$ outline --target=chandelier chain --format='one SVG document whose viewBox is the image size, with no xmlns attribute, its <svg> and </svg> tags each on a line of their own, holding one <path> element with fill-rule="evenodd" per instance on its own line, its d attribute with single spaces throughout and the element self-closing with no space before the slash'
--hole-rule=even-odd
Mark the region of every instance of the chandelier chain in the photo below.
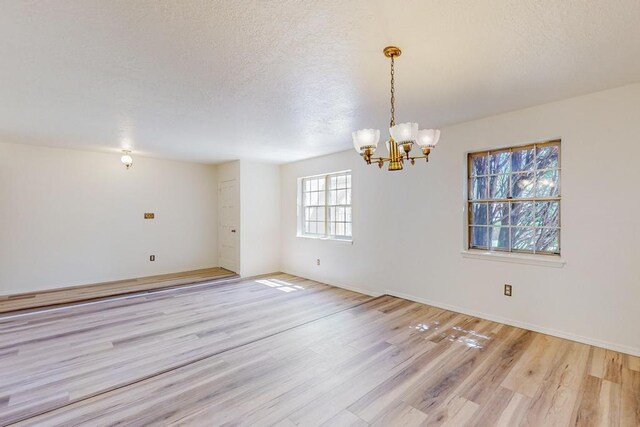
<svg viewBox="0 0 640 427">
<path fill-rule="evenodd" d="M 391 104 L 390 111 L 391 114 L 390 127 L 393 127 L 395 124 L 395 97 L 394 78 L 395 74 L 394 67 L 394 56 L 396 55 L 391 55 L 391 69 L 390 73 L 391 79 L 391 86 L 390 93 L 391 97 L 390 100 Z"/>
</svg>

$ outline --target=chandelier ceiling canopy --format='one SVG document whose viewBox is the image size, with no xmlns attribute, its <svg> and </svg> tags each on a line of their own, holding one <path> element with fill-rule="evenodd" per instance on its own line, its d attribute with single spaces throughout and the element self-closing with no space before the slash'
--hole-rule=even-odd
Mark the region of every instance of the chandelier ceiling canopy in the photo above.
<svg viewBox="0 0 640 427">
<path fill-rule="evenodd" d="M 373 157 L 380 138 L 380 129 L 362 129 L 352 133 L 354 148 L 363 157 L 367 164 L 376 163 L 381 169 L 385 162 L 389 162 L 388 171 L 402 170 L 405 159 L 413 165 L 416 159 L 424 159 L 428 162 L 430 152 L 437 145 L 440 135 L 440 130 L 434 129 L 418 129 L 419 124 L 410 122 L 395 124 L 395 58 L 401 55 L 401 50 L 394 46 L 388 46 L 383 51 L 384 55 L 390 59 L 390 112 L 391 116 L 389 132 L 390 137 L 385 144 L 390 157 Z M 419 145 L 423 155 L 413 156 L 409 155 L 414 144 Z"/>
</svg>

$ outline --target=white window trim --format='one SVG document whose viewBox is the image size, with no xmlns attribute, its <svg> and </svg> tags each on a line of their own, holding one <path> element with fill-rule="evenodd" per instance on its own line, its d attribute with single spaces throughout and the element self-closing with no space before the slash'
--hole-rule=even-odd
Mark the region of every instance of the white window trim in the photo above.
<svg viewBox="0 0 640 427">
<path fill-rule="evenodd" d="M 556 256 L 548 255 L 524 255 L 505 252 L 489 251 L 478 249 L 463 249 L 461 252 L 463 258 L 513 263 L 560 268 L 564 266 L 566 262 L 562 259 Z"/>
<path fill-rule="evenodd" d="M 296 236 L 296 237 L 300 238 L 313 240 L 320 241 L 328 241 L 347 244 L 353 244 L 353 238 L 340 238 L 332 237 L 316 236 L 301 234 L 299 231 Z"/>
<path fill-rule="evenodd" d="M 352 223 L 352 237 L 325 236 L 311 235 L 304 234 L 302 231 L 304 228 L 304 216 L 302 213 L 302 184 L 304 179 L 323 177 L 336 174 L 349 173 L 351 174 L 351 186 L 352 198 L 351 196 L 352 220 L 353 218 L 353 175 L 351 169 L 343 170 L 306 176 L 297 178 L 296 213 L 296 237 L 318 241 L 328 241 L 349 244 L 353 244 L 353 220 Z"/>
<path fill-rule="evenodd" d="M 513 263 L 558 268 L 562 268 L 566 263 L 565 259 L 561 255 L 557 256 L 545 254 L 525 254 L 469 248 L 468 233 L 469 222 L 468 217 L 468 155 L 480 151 L 496 151 L 502 148 L 489 147 L 470 150 L 463 152 L 462 185 L 462 201 L 463 205 L 462 214 L 462 236 L 463 234 L 462 248 L 460 252 L 463 258 L 472 259 Z M 540 139 L 534 141 L 515 144 L 512 146 L 535 144 L 545 140 L 561 140 L 560 136 Z"/>
</svg>

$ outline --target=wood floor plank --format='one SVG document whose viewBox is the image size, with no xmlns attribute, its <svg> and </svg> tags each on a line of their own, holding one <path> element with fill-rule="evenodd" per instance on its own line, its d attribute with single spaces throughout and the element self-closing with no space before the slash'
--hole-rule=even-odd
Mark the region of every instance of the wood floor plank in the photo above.
<svg viewBox="0 0 640 427">
<path fill-rule="evenodd" d="M 532 399 L 525 418 L 527 425 L 567 425 L 571 418 L 578 397 L 580 385 L 586 372 L 589 358 L 589 346 L 569 341 L 562 341 L 555 357 L 543 380 L 542 384 Z"/>
<path fill-rule="evenodd" d="M 428 415 L 417 409 L 401 401 L 400 401 L 375 422 L 371 425 L 376 427 L 395 426 L 404 426 L 409 427 L 416 426 L 420 426 L 426 422 L 428 418 Z"/>
<path fill-rule="evenodd" d="M 322 425 L 322 427 L 365 427 L 370 425 L 364 421 L 347 410 L 343 410 L 335 416 Z M 297 425 L 292 422 L 293 427 Z"/>
<path fill-rule="evenodd" d="M 370 297 L 293 276 L 281 274 L 270 277 L 148 295 L 91 306 L 79 306 L 64 312 L 44 312 L 0 321 L 0 425 L 111 425 L 282 426 L 416 426 L 556 426 L 640 425 L 640 375 L 637 358 L 389 296 Z"/>
<path fill-rule="evenodd" d="M 0 348 L 19 351 L 4 358 L 0 370 L 0 396 L 9 396 L 8 406 L 0 412 L 0 420 L 12 422 L 108 391 L 248 343 L 353 306 L 370 298 L 365 296 L 286 275 L 272 277 L 274 287 L 252 281 L 240 281 L 182 291 L 169 297 L 141 296 L 124 305 L 108 304 L 92 311 L 80 307 L 77 314 L 71 307 L 63 316 L 58 313 L 34 313 L 16 322 L 0 320 L 3 326 Z M 296 291 L 281 292 L 284 283 Z M 87 348 L 87 340 L 94 344 Z"/>
<path fill-rule="evenodd" d="M 238 276 L 234 273 L 221 267 L 210 268 L 183 272 L 159 275 L 101 283 L 51 289 L 26 293 L 0 296 L 0 314 L 14 311 L 89 300 L 106 297 L 156 289 L 168 288 L 183 285 L 209 281 L 229 277 Z"/>
<path fill-rule="evenodd" d="M 562 339 L 557 338 L 546 335 L 538 334 L 518 362 L 503 381 L 502 386 L 511 390 L 530 397 L 534 397 L 544 378 L 551 366 L 551 362 L 555 357 Z"/>
<path fill-rule="evenodd" d="M 630 392 L 623 389 L 621 393 L 620 412 L 620 426 L 640 426 L 640 392 Z"/>
<path fill-rule="evenodd" d="M 507 427 L 518 426 L 522 424 L 522 421 L 527 413 L 530 405 L 530 398 L 524 395 L 517 393 L 513 393 L 513 395 L 509 401 L 505 410 L 498 413 L 499 419 L 495 425 L 498 427 Z"/>
<path fill-rule="evenodd" d="M 636 357 L 631 355 L 624 355 L 624 367 L 636 371 L 640 371 L 640 357 Z"/>
<path fill-rule="evenodd" d="M 595 377 L 600 378 L 604 378 L 605 370 L 605 362 L 606 350 L 601 348 L 596 347 L 592 347 L 590 352 L 589 369 L 589 374 Z"/>
</svg>

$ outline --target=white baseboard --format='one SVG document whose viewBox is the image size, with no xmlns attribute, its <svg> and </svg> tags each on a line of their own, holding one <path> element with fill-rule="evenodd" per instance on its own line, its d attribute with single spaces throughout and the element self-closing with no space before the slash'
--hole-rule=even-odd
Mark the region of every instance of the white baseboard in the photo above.
<svg viewBox="0 0 640 427">
<path fill-rule="evenodd" d="M 431 300 L 390 290 L 386 290 L 386 294 L 432 306 L 496 322 L 553 336 L 603 348 L 640 357 L 640 349 L 628 346 L 586 337 L 566 332 L 548 328 L 528 323 L 476 311 Z"/>
<path fill-rule="evenodd" d="M 287 271 L 284 273 L 306 278 L 333 286 L 367 295 L 373 297 L 377 297 L 385 294 L 452 311 L 528 330 L 586 344 L 640 357 L 640 349 L 625 345 L 582 336 L 567 332 L 548 328 L 533 324 L 472 310 L 465 308 L 423 298 L 390 290 L 386 290 L 382 292 L 365 289 L 342 284 L 316 277 L 309 277 L 309 275 L 298 272 Z"/>
<path fill-rule="evenodd" d="M 328 281 L 322 278 L 315 277 L 311 277 L 311 275 L 290 271 L 282 271 L 286 274 L 290 274 L 296 276 L 301 277 L 331 286 L 340 288 L 373 297 L 377 297 L 383 295 L 383 292 L 379 292 L 357 287 L 337 283 L 333 281 Z"/>
<path fill-rule="evenodd" d="M 325 283 L 331 286 L 338 287 L 347 290 L 373 297 L 378 297 L 384 295 L 384 293 L 380 292 L 376 292 L 369 290 L 361 288 L 349 286 L 347 285 L 337 284 Z"/>
</svg>

